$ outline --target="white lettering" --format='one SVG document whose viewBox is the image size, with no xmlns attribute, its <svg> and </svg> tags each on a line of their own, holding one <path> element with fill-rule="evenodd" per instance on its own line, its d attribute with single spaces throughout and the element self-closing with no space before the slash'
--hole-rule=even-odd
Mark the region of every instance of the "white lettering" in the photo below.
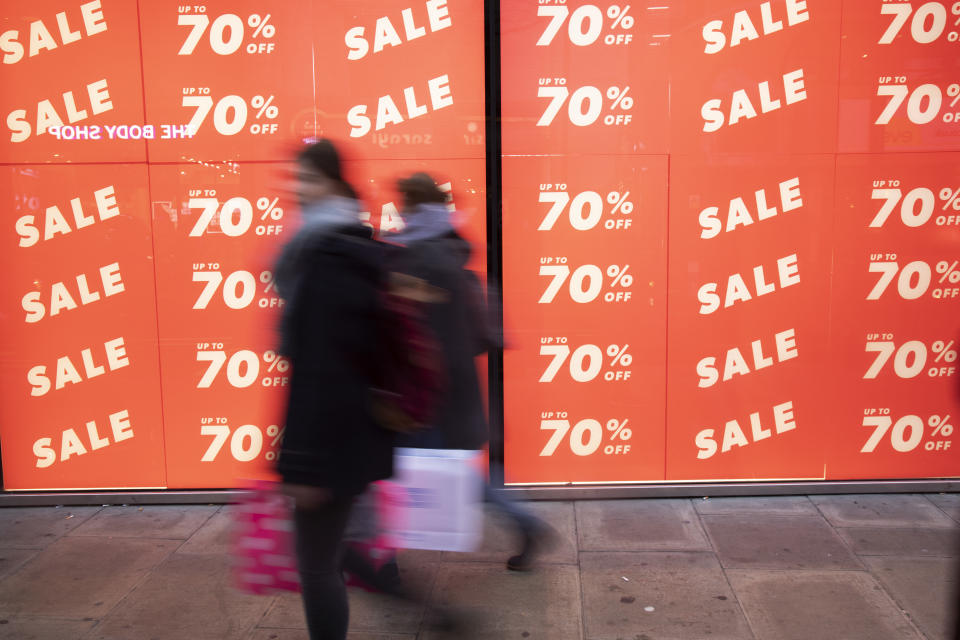
<svg viewBox="0 0 960 640">
<path fill-rule="evenodd" d="M 778 282 L 766 282 L 766 270 L 762 264 L 753 268 L 753 289 L 758 297 L 771 293 L 778 288 L 782 289 L 800 283 L 798 260 L 796 253 L 777 260 Z M 745 302 L 753 298 L 750 287 L 739 273 L 729 275 L 724 293 L 724 308 L 728 308 L 739 302 Z M 720 308 L 720 297 L 717 292 L 719 287 L 718 283 L 713 282 L 702 285 L 698 290 L 698 300 L 701 304 L 699 314 L 709 314 L 715 312 Z"/>
<path fill-rule="evenodd" d="M 422 18 L 418 19 L 414 8 L 403 8 L 400 13 L 401 30 L 397 28 L 390 16 L 383 16 L 376 19 L 373 29 L 372 53 L 376 54 L 390 47 L 396 47 L 427 35 L 428 31 Z M 429 32 L 433 33 L 453 26 L 446 0 L 428 0 L 425 4 L 426 22 L 429 26 Z M 360 60 L 367 56 L 371 49 L 371 45 L 366 36 L 366 28 L 362 26 L 354 26 L 345 33 L 344 42 L 348 49 L 347 60 Z"/>
<path fill-rule="evenodd" d="M 748 419 L 750 425 L 749 438 L 736 419 L 728 421 L 724 425 L 722 441 L 719 451 L 725 453 L 736 447 L 743 447 L 796 429 L 793 402 L 789 401 L 776 405 L 772 408 L 773 420 L 773 429 L 764 427 L 760 412 L 750 412 Z M 715 429 L 710 428 L 699 431 L 694 438 L 694 443 L 698 450 L 697 459 L 704 460 L 713 457 L 718 451 L 718 447 Z"/>
<path fill-rule="evenodd" d="M 27 372 L 27 379 L 31 387 L 31 396 L 45 396 L 51 389 L 60 390 L 68 384 L 78 384 L 84 380 L 103 375 L 104 371 L 103 365 L 99 365 L 94 357 L 93 348 L 85 348 L 80 353 L 80 360 L 82 364 L 83 375 L 68 355 L 59 357 L 54 366 L 55 372 L 53 384 L 47 374 L 47 365 L 36 365 Z M 112 371 L 129 366 L 130 362 L 125 349 L 123 337 L 104 342 L 103 348 L 106 361 L 106 369 Z"/>
</svg>

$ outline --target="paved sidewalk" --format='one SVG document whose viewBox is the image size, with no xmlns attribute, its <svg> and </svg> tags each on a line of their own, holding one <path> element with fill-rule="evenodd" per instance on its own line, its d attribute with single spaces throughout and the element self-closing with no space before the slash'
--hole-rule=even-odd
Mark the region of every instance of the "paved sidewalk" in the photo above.
<svg viewBox="0 0 960 640">
<path fill-rule="evenodd" d="M 477 639 L 562 640 L 747 639 L 776 640 L 948 638 L 960 534 L 960 495 L 860 495 L 836 496 L 550 502 L 529 503 L 530 508 L 553 525 L 563 538 L 537 573 L 515 574 L 504 569 L 512 544 L 490 517 L 484 547 L 474 554 L 408 552 L 400 556 L 404 574 L 432 585 L 432 599 L 474 610 Z M 231 588 L 228 508 L 215 506 L 0 508 L 0 638 L 111 640 L 307 640 L 299 598 L 292 594 L 264 597 L 241 594 Z M 351 640 L 406 640 L 439 638 L 424 625 L 423 612 L 364 592 L 351 591 Z"/>
</svg>

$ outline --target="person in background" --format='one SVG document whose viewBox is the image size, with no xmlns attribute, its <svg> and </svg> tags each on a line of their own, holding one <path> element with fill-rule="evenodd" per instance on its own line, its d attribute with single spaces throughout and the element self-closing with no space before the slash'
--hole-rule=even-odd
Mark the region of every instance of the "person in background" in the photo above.
<svg viewBox="0 0 960 640">
<path fill-rule="evenodd" d="M 425 305 L 426 323 L 441 348 L 445 391 L 439 399 L 430 428 L 400 437 L 397 446 L 442 449 L 481 449 L 488 443 L 489 433 L 475 361 L 475 357 L 501 345 L 489 317 L 479 281 L 474 273 L 466 268 L 472 252 L 470 245 L 452 226 L 447 196 L 427 173 L 416 173 L 397 182 L 397 189 L 402 197 L 405 228 L 385 239 L 396 246 L 388 254 L 389 269 L 426 282 L 433 293 L 431 301 Z M 511 519 L 521 538 L 520 552 L 507 560 L 509 570 L 531 570 L 536 556 L 553 536 L 550 527 L 496 491 L 487 483 L 485 487 L 485 500 L 495 505 Z M 491 476 L 500 476 L 499 466 L 493 465 Z"/>
<path fill-rule="evenodd" d="M 375 382 L 379 352 L 378 339 L 382 309 L 380 294 L 384 280 L 382 245 L 372 239 L 372 231 L 358 220 L 360 207 L 354 190 L 343 177 L 339 153 L 329 140 L 321 140 L 304 148 L 296 159 L 295 190 L 302 209 L 302 227 L 283 249 L 274 271 L 277 290 L 285 302 L 280 323 L 280 350 L 293 363 L 283 443 L 276 467 L 286 493 L 295 499 L 294 518 L 296 549 L 310 639 L 342 640 L 348 628 L 348 601 L 342 573 L 343 539 L 353 501 L 371 482 L 392 476 L 393 434 L 379 426 L 370 410 L 369 393 Z"/>
</svg>

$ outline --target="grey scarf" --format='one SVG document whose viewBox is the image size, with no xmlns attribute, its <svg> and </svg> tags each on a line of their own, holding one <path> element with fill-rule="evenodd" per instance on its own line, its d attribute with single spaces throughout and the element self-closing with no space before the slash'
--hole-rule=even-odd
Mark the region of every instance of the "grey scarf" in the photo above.
<svg viewBox="0 0 960 640">
<path fill-rule="evenodd" d="M 439 203 L 419 204 L 415 210 L 404 216 L 405 225 L 403 230 L 389 236 L 387 240 L 406 246 L 425 240 L 442 237 L 455 230 L 450 222 L 450 213 L 445 204 Z"/>
<path fill-rule="evenodd" d="M 302 213 L 303 225 L 283 248 L 274 270 L 274 280 L 279 294 L 289 304 L 289 298 L 294 292 L 298 276 L 301 271 L 301 264 L 305 250 L 317 241 L 339 228 L 359 223 L 359 204 L 356 200 L 339 196 L 330 196 L 304 207 Z"/>
</svg>

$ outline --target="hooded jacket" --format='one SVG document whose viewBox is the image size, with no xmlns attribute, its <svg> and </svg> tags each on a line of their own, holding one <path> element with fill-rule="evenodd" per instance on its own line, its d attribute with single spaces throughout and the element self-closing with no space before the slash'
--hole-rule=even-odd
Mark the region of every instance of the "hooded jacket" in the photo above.
<svg viewBox="0 0 960 640">
<path fill-rule="evenodd" d="M 330 488 L 338 495 L 352 495 L 362 492 L 368 483 L 391 476 L 393 435 L 379 426 L 370 412 L 370 391 L 377 366 L 382 310 L 380 300 L 384 274 L 382 246 L 372 239 L 370 230 L 357 222 L 355 200 L 329 198 L 305 211 L 305 225 L 284 249 L 276 268 L 277 288 L 285 302 L 281 324 L 281 349 L 293 364 L 283 443 L 276 468 L 285 482 Z"/>
<path fill-rule="evenodd" d="M 491 336 L 478 279 L 466 267 L 471 255 L 471 245 L 449 225 L 449 218 L 435 209 L 445 205 L 420 205 L 428 211 L 414 212 L 407 229 L 390 239 L 404 246 L 391 247 L 388 260 L 389 269 L 422 279 L 443 292 L 438 300 L 425 305 L 426 320 L 440 347 L 443 356 L 445 390 L 438 403 L 430 429 L 401 438 L 399 445 L 413 447 L 463 449 L 479 449 L 487 443 L 489 435 L 475 359 L 491 346 Z M 431 220 L 432 233 L 420 222 Z"/>
</svg>

